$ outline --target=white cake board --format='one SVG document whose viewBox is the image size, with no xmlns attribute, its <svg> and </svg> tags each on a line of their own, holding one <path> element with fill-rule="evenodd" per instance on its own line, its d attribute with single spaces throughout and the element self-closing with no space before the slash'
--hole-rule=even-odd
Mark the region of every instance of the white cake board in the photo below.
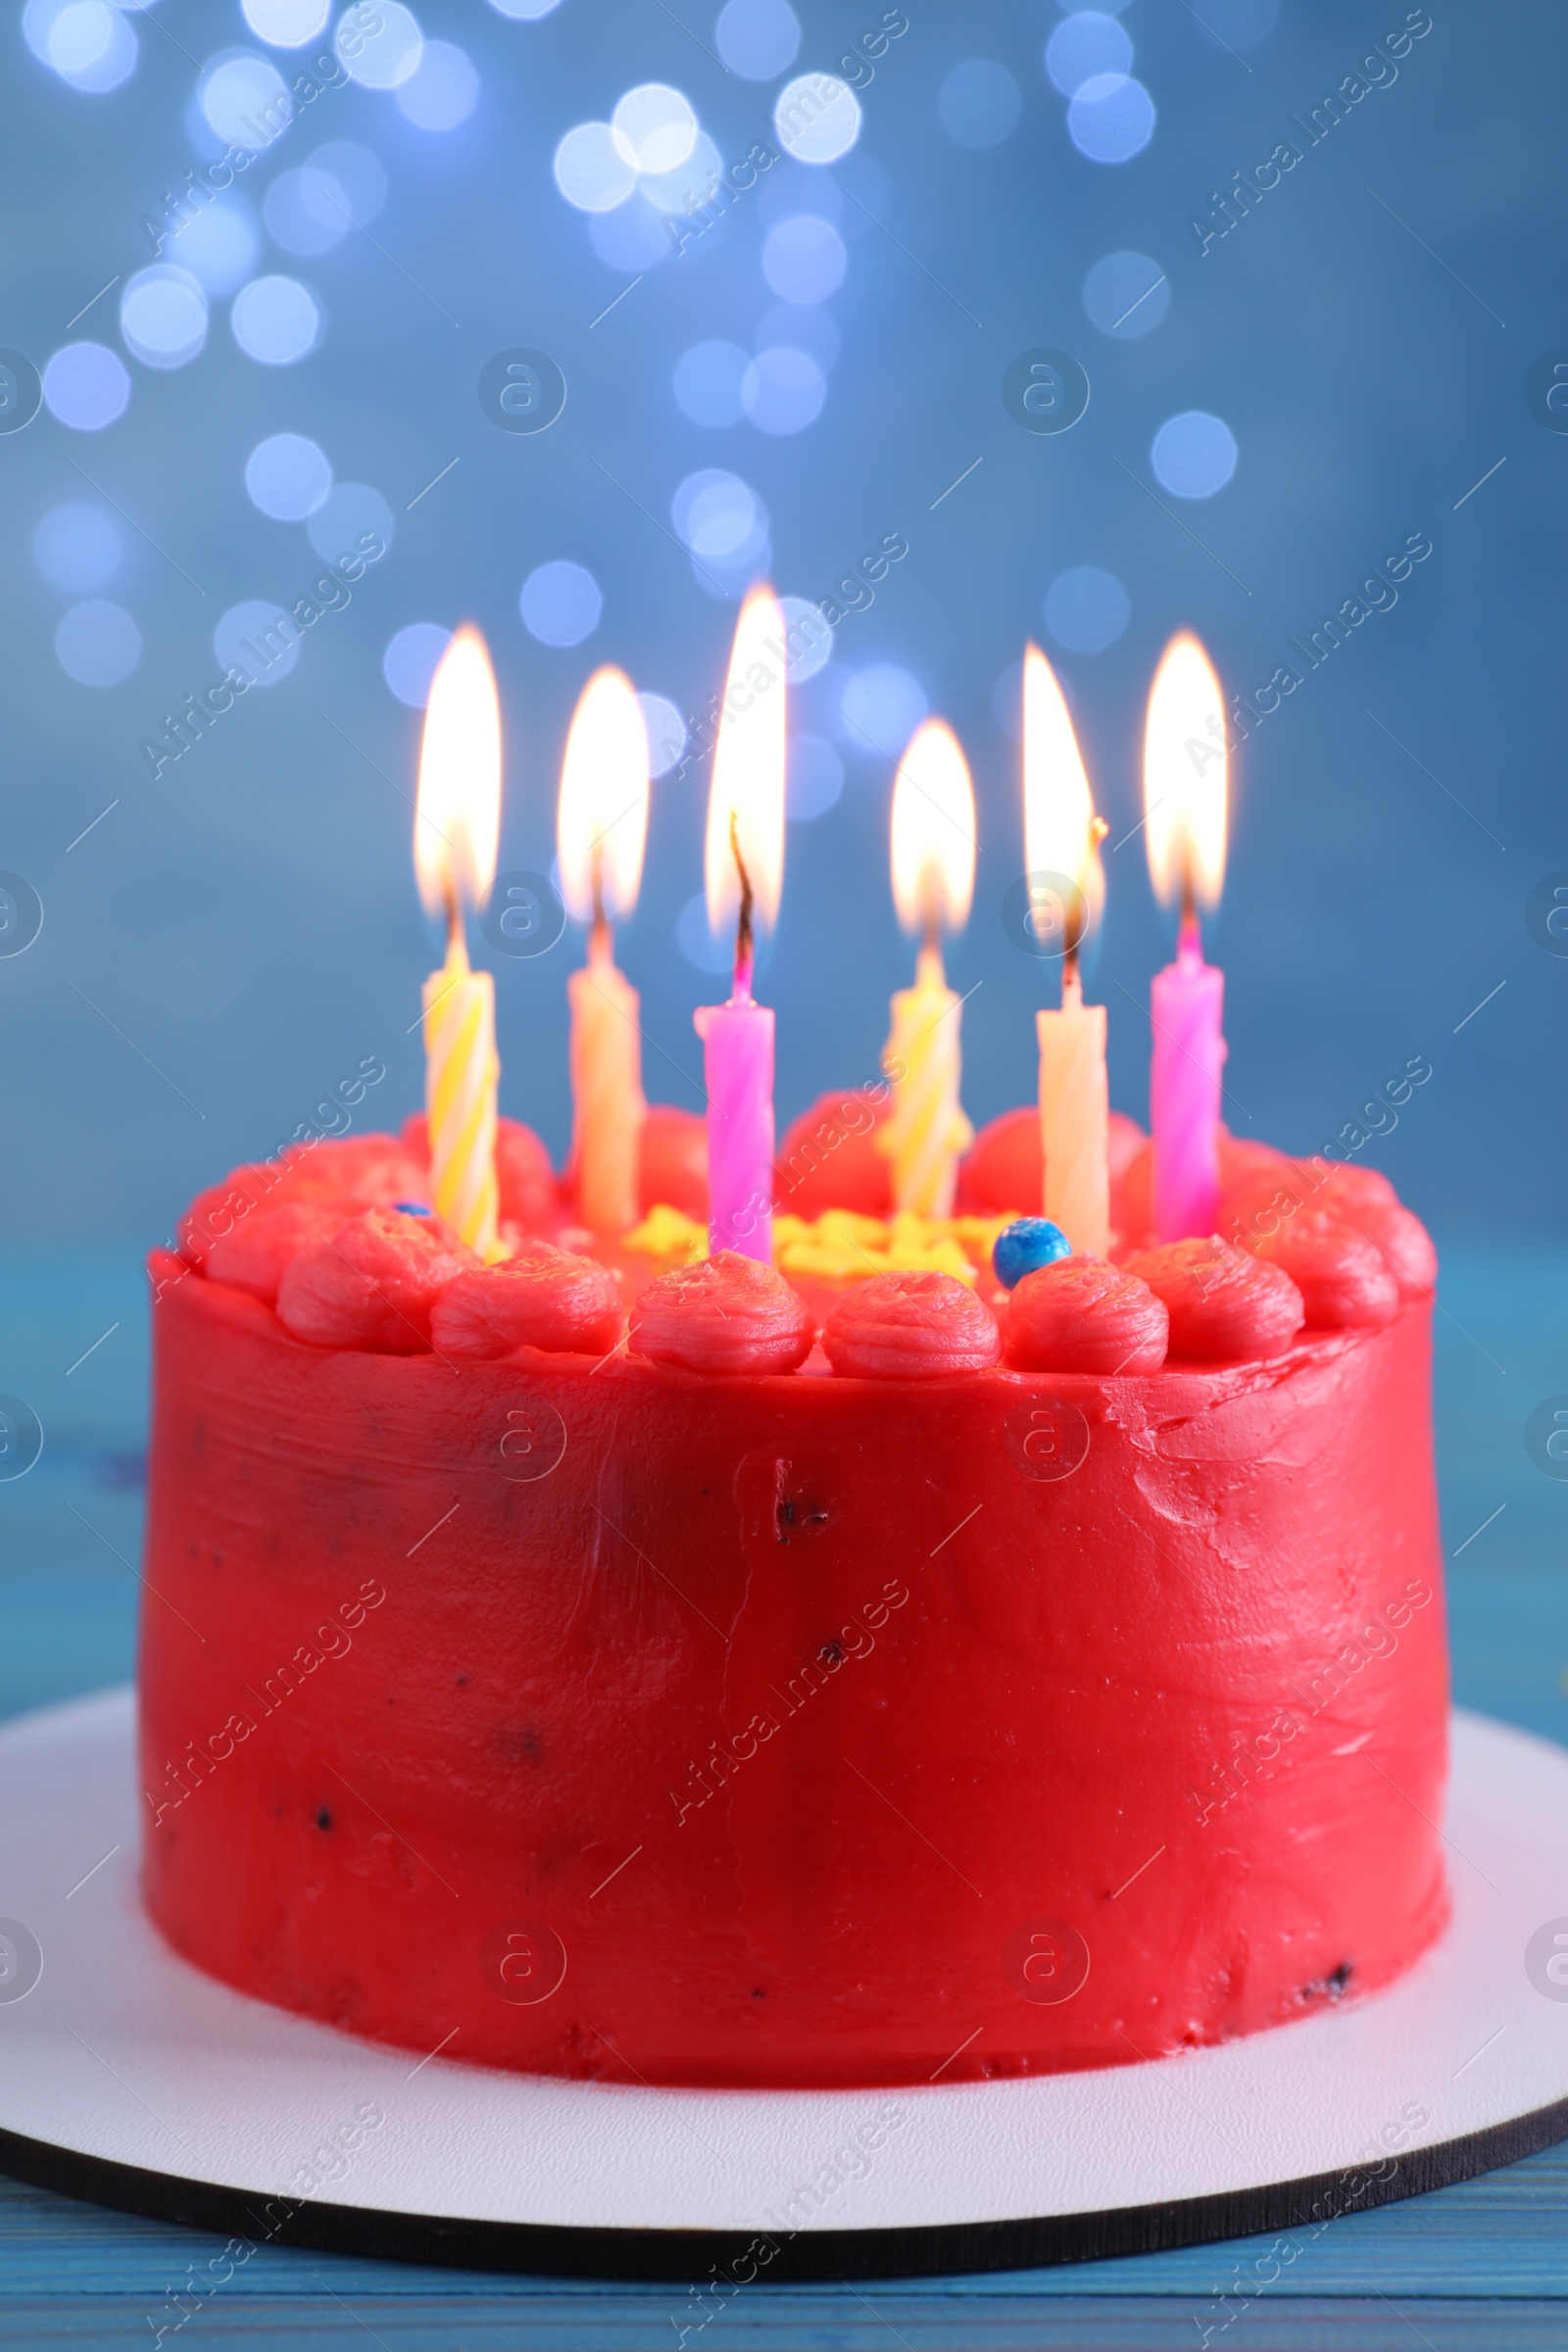
<svg viewBox="0 0 1568 2352">
<path fill-rule="evenodd" d="M 132 1692 L 125 1689 L 27 1717 L 0 1731 L 0 1919 L 23 1923 L 42 1952 L 42 1973 L 24 1998 L 0 1998 L 0 2170 L 68 2194 L 238 2235 L 470 2267 L 646 2278 L 848 2278 L 1008 2267 L 1122 2253 L 1311 2223 L 1461 2179 L 1568 2136 L 1568 1984 L 1548 1989 L 1539 1943 L 1528 1974 L 1525 1949 L 1541 1928 L 1568 1921 L 1568 1753 L 1482 1718 L 1456 1714 L 1446 1849 L 1455 1919 L 1440 1945 L 1390 1990 L 1215 2049 L 1085 2074 L 975 2084 L 843 2092 L 704 2092 L 588 2084 L 511 2075 L 371 2046 L 236 1994 L 184 1964 L 152 1930 L 138 1903 Z M 367 2104 L 383 2121 L 354 2128 Z"/>
</svg>

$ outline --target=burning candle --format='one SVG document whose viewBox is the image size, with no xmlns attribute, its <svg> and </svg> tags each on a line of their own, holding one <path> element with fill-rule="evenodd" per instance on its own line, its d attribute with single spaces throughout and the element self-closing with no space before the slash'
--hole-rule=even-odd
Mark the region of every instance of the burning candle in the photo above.
<svg viewBox="0 0 1568 2352">
<path fill-rule="evenodd" d="M 730 1250 L 767 1263 L 771 1260 L 772 1221 L 774 1015 L 752 999 L 756 926 L 776 919 L 782 881 L 785 809 L 785 684 L 777 648 L 783 640 L 782 614 L 770 588 L 757 587 L 748 594 L 738 619 L 724 695 L 709 803 L 705 872 L 709 915 L 715 934 L 734 918 L 736 941 L 732 994 L 726 1004 L 698 1008 L 693 1021 L 704 1043 L 708 1115 L 710 1250 Z"/>
<path fill-rule="evenodd" d="M 499 705 L 488 654 L 479 631 L 466 625 L 454 635 L 438 666 L 430 691 L 422 741 L 414 840 L 416 874 L 427 913 L 446 916 L 448 947 L 445 968 L 426 979 L 422 995 L 432 1205 L 468 1246 L 489 1260 L 504 1254 L 497 1236 L 498 1201 L 495 1152 L 499 1067 L 494 1041 L 494 986 L 490 974 L 470 971 L 464 933 L 464 906 L 482 906 L 495 876 L 500 822 L 501 754 Z"/>
<path fill-rule="evenodd" d="M 902 1068 L 877 1147 L 891 1157 L 894 1208 L 941 1218 L 952 1214 L 958 1160 L 974 1137 L 960 1104 L 960 999 L 945 982 L 941 932 L 962 929 L 971 906 L 975 862 L 975 807 L 970 777 L 961 749 L 946 722 L 931 719 L 919 728 L 903 755 L 895 783 L 891 824 L 892 886 L 900 921 L 920 939 L 914 987 L 894 993 L 884 1068 Z"/>
<path fill-rule="evenodd" d="M 1217 679 L 1200 644 L 1185 632 L 1172 640 L 1163 657 L 1149 701 L 1145 744 L 1146 843 L 1152 883 L 1162 904 L 1179 899 L 1181 913 L 1176 961 L 1154 976 L 1151 998 L 1152 1040 L 1151 1096 L 1155 1227 L 1159 1242 L 1211 1235 L 1216 1223 L 1219 1180 L 1218 1144 L 1222 1065 L 1227 1052 L 1222 1032 L 1223 973 L 1203 960 L 1197 908 L 1216 906 L 1222 889 L 1226 848 L 1228 773 L 1224 705 Z"/>
<path fill-rule="evenodd" d="M 649 752 L 642 707 L 623 672 L 607 665 L 596 672 L 581 694 L 568 735 L 558 803 L 558 851 L 564 897 L 570 915 L 590 925 L 586 967 L 568 976 L 573 1128 L 572 1160 L 579 1219 L 595 1232 L 612 1235 L 628 1230 L 639 1217 L 638 1160 L 647 1105 L 642 1091 L 638 993 L 614 966 L 611 923 L 635 906 L 643 863 L 649 802 Z"/>
<path fill-rule="evenodd" d="M 1103 902 L 1103 878 L 1098 848 L 1106 828 L 1095 813 L 1090 788 L 1061 688 L 1045 655 L 1030 644 L 1024 662 L 1023 708 L 1024 832 L 1031 918 L 1042 940 L 1059 930 L 1063 958 L 1060 1007 L 1037 1012 L 1045 1216 L 1059 1227 L 1079 1254 L 1105 1256 L 1109 1247 L 1108 1109 L 1105 1008 L 1083 1003 L 1079 958 L 1082 940 Z"/>
</svg>

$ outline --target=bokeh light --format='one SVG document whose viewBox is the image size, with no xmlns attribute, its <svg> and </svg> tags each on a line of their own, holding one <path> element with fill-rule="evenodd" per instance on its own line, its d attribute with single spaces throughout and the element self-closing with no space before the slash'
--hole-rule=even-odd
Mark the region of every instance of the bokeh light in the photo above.
<svg viewBox="0 0 1568 2352">
<path fill-rule="evenodd" d="M 276 47 L 300 47 L 310 42 L 324 29 L 330 15 L 330 0 L 240 0 L 246 23 L 257 37 Z"/>
<path fill-rule="evenodd" d="M 794 434 L 808 427 L 820 414 L 825 401 L 826 381 L 814 359 L 798 348 L 785 344 L 762 349 L 748 367 L 741 387 L 742 402 L 749 419 L 761 431 L 778 436 Z"/>
<path fill-rule="evenodd" d="M 1200 36 L 1209 45 L 1235 53 L 1254 48 L 1273 31 L 1279 13 L 1279 0 L 1206 0 L 1196 22 Z"/>
<path fill-rule="evenodd" d="M 1156 432 L 1151 450 L 1151 463 L 1157 480 L 1171 494 L 1189 500 L 1206 499 L 1225 487 L 1235 473 L 1239 449 L 1229 426 L 1219 417 L 1203 411 L 1188 411 L 1169 418 Z"/>
<path fill-rule="evenodd" d="M 293 119 L 294 103 L 284 78 L 271 62 L 252 52 L 230 51 L 211 60 L 202 76 L 197 93 L 200 110 L 215 136 L 225 146 L 239 146 L 257 154 L 263 151 L 285 130 Z"/>
<path fill-rule="evenodd" d="M 480 91 L 479 74 L 465 50 L 441 39 L 425 41 L 417 70 L 396 90 L 396 101 L 405 118 L 417 127 L 434 132 L 446 132 L 459 126 L 472 114 Z"/>
<path fill-rule="evenodd" d="M 710 468 L 688 475 L 677 488 L 670 506 L 675 529 L 694 556 L 721 562 L 742 562 L 760 549 L 767 535 L 768 517 L 761 501 L 740 477 L 726 470 Z"/>
<path fill-rule="evenodd" d="M 786 789 L 786 815 L 792 821 L 803 822 L 815 820 L 836 805 L 842 794 L 845 777 L 844 761 L 829 740 L 808 732 L 790 736 L 787 749 Z"/>
<path fill-rule="evenodd" d="M 1066 16 L 1050 36 L 1045 55 L 1046 70 L 1054 86 L 1070 100 L 1087 81 L 1101 74 L 1129 74 L 1135 57 L 1132 41 L 1115 17 L 1093 8 Z"/>
<path fill-rule="evenodd" d="M 394 696 L 410 709 L 423 710 L 426 706 L 435 670 L 454 632 L 438 623 L 420 621 L 407 625 L 396 632 L 386 646 L 382 659 L 383 678 Z"/>
<path fill-rule="evenodd" d="M 897 760 L 927 713 L 927 699 L 918 681 L 906 669 L 892 663 L 876 662 L 853 673 L 845 684 L 840 707 L 842 737 L 846 747 L 863 757 Z"/>
<path fill-rule="evenodd" d="M 315 349 L 321 329 L 321 315 L 315 297 L 299 280 L 276 274 L 253 279 L 237 293 L 231 311 L 231 325 L 236 342 L 245 354 L 262 365 L 292 366 Z"/>
<path fill-rule="evenodd" d="M 642 174 L 640 184 L 645 197 L 662 213 L 671 216 L 688 215 L 710 201 L 723 172 L 723 161 L 711 137 L 699 130 L 688 158 L 664 172 Z"/>
<path fill-rule="evenodd" d="M 789 215 L 770 229 L 763 243 L 761 258 L 763 275 L 770 289 L 786 303 L 803 306 L 815 305 L 835 293 L 844 281 L 849 258 L 843 239 L 831 221 L 812 212 Z"/>
<path fill-rule="evenodd" d="M 1104 650 L 1123 634 L 1130 616 L 1130 600 L 1122 583 L 1109 572 L 1093 566 L 1080 566 L 1065 570 L 1053 582 L 1044 599 L 1044 613 L 1047 629 L 1058 645 L 1072 652 L 1091 654 Z"/>
<path fill-rule="evenodd" d="M 389 504 L 375 488 L 360 482 L 342 482 L 335 485 L 318 509 L 310 516 L 307 527 L 312 546 L 324 561 L 335 562 L 365 553 L 363 542 L 380 540 L 382 552 L 391 547 L 395 534 L 395 522 Z"/>
<path fill-rule="evenodd" d="M 1107 74 L 1093 76 L 1082 85 L 1068 105 L 1067 127 L 1074 146 L 1092 162 L 1119 166 L 1145 150 L 1152 137 L 1156 117 L 1152 99 L 1141 82 L 1125 74 Z"/>
<path fill-rule="evenodd" d="M 119 9 L 102 0 L 29 0 L 23 14 L 24 36 L 35 56 L 73 88 L 86 94 L 103 94 L 121 86 L 134 71 L 138 56 L 138 40 Z"/>
<path fill-rule="evenodd" d="M 969 59 L 952 69 L 943 80 L 938 95 L 938 113 L 943 128 L 956 144 L 977 151 L 989 150 L 1004 141 L 1016 126 L 1022 103 L 1018 84 L 1004 66 L 988 58 Z"/>
<path fill-rule="evenodd" d="M 683 93 L 667 83 L 646 83 L 627 91 L 614 108 L 610 124 L 618 152 L 637 173 L 663 174 L 689 160 L 695 147 L 699 128 L 696 113 Z"/>
<path fill-rule="evenodd" d="M 315 258 L 334 248 L 348 232 L 351 222 L 344 206 L 329 220 L 321 219 L 323 182 L 331 186 L 325 175 L 310 166 L 280 172 L 270 185 L 263 204 L 263 217 L 269 235 L 286 252 L 296 257 Z M 306 191 L 309 186 L 316 198 L 314 206 L 306 203 Z"/>
<path fill-rule="evenodd" d="M 603 595 L 591 571 L 569 560 L 556 560 L 535 567 L 523 584 L 518 605 L 525 627 L 539 643 L 556 648 L 569 648 L 582 642 L 596 630 L 603 611 Z"/>
<path fill-rule="evenodd" d="M 216 659 L 225 671 L 232 666 L 247 672 L 256 688 L 270 688 L 289 676 L 298 662 L 300 630 L 282 608 L 267 600 L 254 599 L 241 602 L 225 612 L 215 628 L 213 642 Z"/>
<path fill-rule="evenodd" d="M 80 341 L 62 347 L 48 360 L 42 372 L 43 398 L 52 415 L 62 423 L 77 431 L 101 431 L 122 415 L 129 401 L 131 386 L 129 374 L 117 353 L 93 341 Z"/>
<path fill-rule="evenodd" d="M 678 360 L 673 375 L 674 398 L 684 415 L 700 425 L 716 428 L 734 424 L 743 416 L 742 383 L 750 364 L 750 356 L 736 344 L 720 339 L 710 339 L 691 346 Z"/>
<path fill-rule="evenodd" d="M 346 74 L 364 87 L 381 91 L 396 89 L 416 72 L 423 43 L 418 23 L 401 0 L 356 0 L 341 15 L 334 32 L 334 48 Z"/>
<path fill-rule="evenodd" d="M 817 73 L 801 75 L 785 85 L 774 107 L 774 127 L 782 147 L 798 162 L 813 166 L 831 165 L 849 152 L 858 138 L 862 118 L 858 101 L 851 88 L 831 74 Z"/>
<path fill-rule="evenodd" d="M 1170 300 L 1169 281 L 1157 263 L 1148 256 L 1131 249 L 1104 255 L 1086 274 L 1082 294 L 1085 313 L 1102 333 L 1120 340 L 1136 339 L 1152 331 L 1167 316 Z"/>
<path fill-rule="evenodd" d="M 251 273 L 260 248 L 260 237 L 253 211 L 243 199 L 229 194 L 210 203 L 168 241 L 177 261 L 197 278 L 210 297 L 231 294 Z"/>
<path fill-rule="evenodd" d="M 104 585 L 118 569 L 122 554 L 122 540 L 111 514 L 85 501 L 68 501 L 46 512 L 35 528 L 32 544 L 33 561 L 42 576 L 54 586 L 78 595 Z"/>
<path fill-rule="evenodd" d="M 773 80 L 796 61 L 802 38 L 802 25 L 787 0 L 727 0 L 714 24 L 714 41 L 723 64 L 739 77 L 760 81 Z"/>
<path fill-rule="evenodd" d="M 728 940 L 716 940 L 710 928 L 706 893 L 698 893 L 683 905 L 676 922 L 676 940 L 684 956 L 700 972 L 722 976 L 730 972 L 732 961 L 732 943 Z"/>
<path fill-rule="evenodd" d="M 56 658 L 67 674 L 80 684 L 101 689 L 119 684 L 136 669 L 142 655 L 142 636 L 133 618 L 121 605 L 94 598 L 72 607 L 62 617 L 55 635 Z"/>
<path fill-rule="evenodd" d="M 835 633 L 815 603 L 793 595 L 779 598 L 788 657 L 787 679 L 791 686 L 799 687 L 822 671 L 832 657 Z"/>
<path fill-rule="evenodd" d="M 205 346 L 208 327 L 208 302 L 200 281 L 185 268 L 159 263 L 133 274 L 125 284 L 120 307 L 121 330 L 128 350 L 145 365 L 159 369 L 175 369 L 195 359 Z"/>
<path fill-rule="evenodd" d="M 561 4 L 561 0 L 490 0 L 490 5 L 502 16 L 516 21 L 535 22 L 552 13 Z"/>
<path fill-rule="evenodd" d="M 636 185 L 636 171 L 623 155 L 609 122 L 591 122 L 576 125 L 565 133 L 556 148 L 553 164 L 555 180 L 563 196 L 577 209 L 591 213 L 608 212 L 627 199 Z"/>
<path fill-rule="evenodd" d="M 378 216 L 386 203 L 388 176 L 379 157 L 368 147 L 352 140 L 332 140 L 317 148 L 307 160 L 300 197 L 307 211 L 322 222 L 343 221 L 345 211 L 352 225 L 364 226 Z"/>
<path fill-rule="evenodd" d="M 688 739 L 688 728 L 678 706 L 664 696 L 647 691 L 638 693 L 637 699 L 642 709 L 650 753 L 650 776 L 657 778 L 669 772 L 683 757 Z"/>
<path fill-rule="evenodd" d="M 588 220 L 589 242 L 601 260 L 623 274 L 647 270 L 671 258 L 675 250 L 665 216 L 659 212 L 638 189 L 629 199 L 610 212 L 590 213 Z"/>
<path fill-rule="evenodd" d="M 252 451 L 244 469 L 245 488 L 253 504 L 270 518 L 292 522 L 302 521 L 321 508 L 332 488 L 333 470 L 324 453 L 315 441 L 290 431 L 265 438 Z"/>
</svg>

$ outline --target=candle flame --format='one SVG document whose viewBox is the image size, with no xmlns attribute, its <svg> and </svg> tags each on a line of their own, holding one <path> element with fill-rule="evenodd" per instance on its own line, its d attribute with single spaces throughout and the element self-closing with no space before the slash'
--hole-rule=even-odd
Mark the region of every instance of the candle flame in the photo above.
<svg viewBox="0 0 1568 2352">
<path fill-rule="evenodd" d="M 904 752 L 895 780 L 891 824 L 892 888 L 900 920 L 907 931 L 931 934 L 940 926 L 956 932 L 966 922 L 971 905 L 975 866 L 975 803 L 969 771 L 960 746 L 946 721 L 931 719 L 921 725 Z"/>
<path fill-rule="evenodd" d="M 1104 829 L 1096 816 L 1091 789 L 1062 689 L 1047 657 L 1033 643 L 1026 647 L 1023 670 L 1023 781 L 1025 855 L 1028 873 L 1062 876 L 1082 893 L 1081 928 L 1085 931 L 1098 920 L 1103 905 L 1104 879 L 1098 846 Z"/>
<path fill-rule="evenodd" d="M 452 638 L 436 670 L 429 695 L 420 756 L 414 841 L 415 865 L 421 899 L 428 913 L 450 912 L 464 900 L 481 906 L 495 878 L 499 840 L 501 790 L 501 735 L 497 689 L 484 640 L 477 629 L 466 623 Z"/>
<path fill-rule="evenodd" d="M 1224 701 L 1219 682 L 1200 641 L 1184 631 L 1168 644 L 1152 685 L 1147 714 L 1144 761 L 1147 856 L 1154 893 L 1164 904 L 1180 898 L 1185 906 L 1216 906 L 1223 887 L 1227 833 L 1228 768 Z"/>
<path fill-rule="evenodd" d="M 710 922 L 716 935 L 740 913 L 743 864 L 758 917 L 769 925 L 776 920 L 782 886 L 785 809 L 786 711 L 784 620 L 771 589 L 759 585 L 747 594 L 738 619 L 727 677 L 710 795 L 704 874 Z"/>
<path fill-rule="evenodd" d="M 558 847 L 563 893 L 568 912 L 580 921 L 624 914 L 635 905 L 641 879 L 649 810 L 649 750 L 643 709 L 629 680 L 617 667 L 604 665 L 590 678 L 577 704 L 566 742 L 558 806 Z"/>
</svg>

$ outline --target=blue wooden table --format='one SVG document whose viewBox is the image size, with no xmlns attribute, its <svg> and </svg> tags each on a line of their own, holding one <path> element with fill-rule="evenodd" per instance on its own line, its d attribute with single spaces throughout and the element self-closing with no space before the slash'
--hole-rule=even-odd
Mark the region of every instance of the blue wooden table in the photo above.
<svg viewBox="0 0 1568 2352">
<path fill-rule="evenodd" d="M 144 2345 L 177 2338 L 226 2347 L 379 2344 L 396 2352 L 640 2351 L 642 2347 L 1225 2347 L 1225 2352 L 1436 2347 L 1568 2346 L 1568 2146 L 1466 2184 L 1331 2224 L 1259 2294 L 1218 2302 L 1260 2253 L 1257 2239 L 1068 2269 L 868 2285 L 743 2289 L 722 2308 L 674 2289 L 433 2272 L 284 2248 L 265 2248 L 215 2294 L 191 2295 L 187 2273 L 205 2267 L 217 2241 L 0 2181 L 0 2345 Z M 45 1454 L 26 1478 L 0 1486 L 0 1716 L 124 1679 L 131 1672 L 145 1401 L 145 1312 L 138 1265 L 123 1255 L 0 1258 L 0 1391 L 24 1398 L 45 1424 Z M 1526 1452 L 1523 1428 L 1534 1405 L 1568 1388 L 1568 1252 L 1449 1252 L 1438 1327 L 1439 1439 L 1457 1698 L 1568 1744 L 1568 1486 L 1542 1474 Z M 5 1910 L 4 1826 L 0 1824 L 0 1914 Z"/>
</svg>

